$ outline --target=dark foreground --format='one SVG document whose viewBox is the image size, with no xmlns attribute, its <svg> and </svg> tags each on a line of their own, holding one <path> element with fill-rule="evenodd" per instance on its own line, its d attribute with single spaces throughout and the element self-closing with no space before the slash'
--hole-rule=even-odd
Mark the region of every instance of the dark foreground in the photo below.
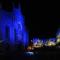
<svg viewBox="0 0 60 60">
<path fill-rule="evenodd" d="M 58 48 L 45 48 L 35 49 L 31 52 L 34 52 L 34 54 L 29 55 L 31 54 L 26 54 L 27 51 L 23 51 L 25 50 L 18 48 L 20 49 L 13 50 L 15 49 L 9 49 L 11 50 L 7 49 L 6 50 L 2 49 L 2 51 L 0 48 L 0 60 L 40 60 L 44 59 L 45 60 L 49 60 L 53 59 L 54 60 L 58 60 L 58 57 L 60 60 L 60 49 Z"/>
</svg>

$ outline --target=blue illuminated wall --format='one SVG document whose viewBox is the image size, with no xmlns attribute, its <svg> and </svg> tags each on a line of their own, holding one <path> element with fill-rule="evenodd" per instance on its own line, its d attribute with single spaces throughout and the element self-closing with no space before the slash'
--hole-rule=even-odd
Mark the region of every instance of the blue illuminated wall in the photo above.
<svg viewBox="0 0 60 60">
<path fill-rule="evenodd" d="M 17 43 L 18 44 L 23 43 L 25 45 L 29 44 L 28 43 L 28 33 L 26 29 L 25 23 L 24 22 L 25 20 L 23 15 L 22 14 L 20 5 L 18 8 L 15 8 L 13 5 L 13 11 L 11 12 L 7 12 L 1 9 L 0 10 L 0 29 L 2 32 L 2 40 L 6 41 L 6 36 L 5 38 L 6 32 L 6 26 L 8 26 L 10 31 L 9 33 L 9 37 L 10 37 L 9 43 L 13 44 Z M 16 37 L 17 40 L 15 42 L 15 37 L 14 30 L 15 30 L 17 38 Z"/>
</svg>

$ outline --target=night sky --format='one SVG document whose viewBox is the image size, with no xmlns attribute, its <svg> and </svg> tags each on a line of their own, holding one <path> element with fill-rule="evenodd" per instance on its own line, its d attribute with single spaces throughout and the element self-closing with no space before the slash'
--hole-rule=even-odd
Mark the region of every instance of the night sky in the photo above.
<svg viewBox="0 0 60 60">
<path fill-rule="evenodd" d="M 56 37 L 56 34 L 57 30 L 60 26 L 60 16 L 59 9 L 59 5 L 57 5 L 57 3 L 52 2 L 48 2 L 48 4 L 45 0 L 45 2 L 39 1 L 41 2 L 37 1 L 39 0 L 35 1 L 30 0 L 29 2 L 30 2 L 27 7 L 29 8 L 25 11 L 29 10 L 27 11 L 31 13 L 27 13 L 27 15 L 30 16 L 28 20 L 27 18 L 26 24 L 27 22 L 27 26 L 29 30 L 30 39 L 34 38 L 32 37 L 46 38 Z M 24 4 L 24 6 L 23 9 L 25 6 Z M 30 14 L 31 15 L 29 15 L 29 14 Z"/>
<path fill-rule="evenodd" d="M 17 1 L 19 0 L 16 1 L 16 0 L 12 2 L 14 3 L 17 8 L 18 6 L 18 1 L 21 5 L 23 14 L 25 17 L 25 23 L 27 28 L 29 32 L 29 36 L 31 40 L 34 36 L 35 37 L 44 38 L 42 37 L 46 38 L 55 37 L 56 35 L 57 30 L 60 26 L 60 20 L 59 9 L 58 5 L 57 5 L 54 3 L 53 2 L 51 3 L 48 2 L 48 4 L 45 0 L 45 2 L 40 2 L 37 0 L 38 1 L 27 0 L 23 0 Z M 5 1 L 1 0 L 4 2 L 2 2 L 3 8 L 4 9 L 7 11 L 12 11 L 12 4 L 11 3 L 12 1 L 10 0 L 10 2 L 7 1 L 9 0 Z M 9 8 L 9 6 L 10 6 L 10 7 Z"/>
</svg>

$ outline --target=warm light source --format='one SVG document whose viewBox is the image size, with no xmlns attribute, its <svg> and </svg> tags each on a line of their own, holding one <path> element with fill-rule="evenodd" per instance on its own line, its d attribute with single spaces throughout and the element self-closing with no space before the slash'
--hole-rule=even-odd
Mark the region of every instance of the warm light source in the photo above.
<svg viewBox="0 0 60 60">
<path fill-rule="evenodd" d="M 56 43 L 60 43 L 60 33 L 58 36 L 57 34 L 57 39 Z"/>
<path fill-rule="evenodd" d="M 58 38 L 56 43 L 60 43 L 60 38 L 59 40 Z"/>
<path fill-rule="evenodd" d="M 60 43 L 60 29 L 58 29 L 57 36 L 56 37 L 57 39 L 56 43 Z"/>
<path fill-rule="evenodd" d="M 47 46 L 55 46 L 56 44 L 56 43 L 52 41 L 48 41 Z"/>
<path fill-rule="evenodd" d="M 34 48 L 30 46 L 27 47 L 28 52 L 29 50 L 33 50 Z"/>
</svg>

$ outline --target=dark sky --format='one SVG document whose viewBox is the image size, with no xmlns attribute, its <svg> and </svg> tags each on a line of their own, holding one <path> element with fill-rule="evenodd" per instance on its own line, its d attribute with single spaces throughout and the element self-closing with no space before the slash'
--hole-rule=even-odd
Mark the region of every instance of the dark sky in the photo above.
<svg viewBox="0 0 60 60">
<path fill-rule="evenodd" d="M 27 25 L 29 25 L 30 35 L 31 38 L 36 37 L 36 36 L 40 38 L 44 37 L 47 38 L 53 37 L 57 36 L 55 35 L 57 31 L 57 30 L 60 26 L 60 16 L 59 9 L 59 5 L 53 3 L 41 2 L 39 2 L 38 0 L 36 1 L 31 1 L 30 4 L 30 9 L 29 7 L 30 15 L 30 24 Z M 29 22 L 29 21 L 28 20 L 28 22 Z"/>
<path fill-rule="evenodd" d="M 55 37 L 55 34 L 56 34 L 57 30 L 60 27 L 60 15 L 59 15 L 59 5 L 56 4 L 52 2 L 49 2 L 48 3 L 45 1 L 45 2 L 40 2 L 38 0 L 37 1 L 33 1 L 33 0 L 21 0 L 19 1 L 22 7 L 22 11 L 24 16 L 25 16 L 25 23 L 26 23 L 26 26 L 29 32 L 29 36 L 31 40 L 33 37 L 36 37 L 36 36 L 40 38 L 45 37 L 45 38 Z M 6 8 L 6 10 L 11 10 L 12 9 L 11 2 L 8 3 L 8 2 L 5 1 L 5 2 L 3 2 L 3 5 Z M 18 4 L 18 0 L 13 1 L 16 7 L 17 7 Z M 11 6 L 10 8 L 8 6 Z M 8 4 L 6 5 L 6 4 Z M 11 1 L 11 0 L 10 0 Z M 7 7 L 8 7 L 8 8 Z"/>
</svg>

